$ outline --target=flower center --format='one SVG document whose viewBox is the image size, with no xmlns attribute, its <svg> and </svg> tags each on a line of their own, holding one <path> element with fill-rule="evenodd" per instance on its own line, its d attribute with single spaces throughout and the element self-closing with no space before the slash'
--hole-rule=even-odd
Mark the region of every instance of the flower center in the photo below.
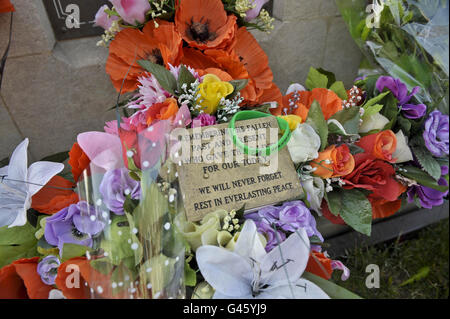
<svg viewBox="0 0 450 319">
<path fill-rule="evenodd" d="M 217 36 L 215 33 L 210 31 L 209 26 L 209 20 L 204 23 L 202 22 L 203 18 L 198 22 L 194 22 L 191 19 L 191 23 L 188 27 L 187 32 L 190 38 L 198 42 L 200 42 L 204 43 L 209 41 L 213 41 Z"/>
<path fill-rule="evenodd" d="M 75 238 L 80 240 L 84 238 L 85 236 L 85 234 L 81 232 L 74 226 L 72 228 L 72 234 Z"/>
</svg>

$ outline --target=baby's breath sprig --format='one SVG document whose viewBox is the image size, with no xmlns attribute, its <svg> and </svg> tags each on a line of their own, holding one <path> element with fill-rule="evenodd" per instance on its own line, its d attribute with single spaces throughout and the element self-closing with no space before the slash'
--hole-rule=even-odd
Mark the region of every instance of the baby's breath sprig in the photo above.
<svg viewBox="0 0 450 319">
<path fill-rule="evenodd" d="M 224 217 L 223 222 L 222 230 L 227 231 L 231 234 L 233 235 L 241 229 L 240 220 L 237 215 L 237 212 L 234 210 L 232 210 Z"/>
<path fill-rule="evenodd" d="M 199 85 L 200 83 L 198 79 L 195 82 L 191 83 L 189 87 L 185 82 L 181 87 L 180 94 L 178 98 L 178 103 L 181 105 L 187 105 L 194 116 L 198 116 L 199 114 L 203 113 L 202 106 L 200 105 L 202 101 L 199 92 Z"/>
<path fill-rule="evenodd" d="M 117 21 L 113 21 L 111 26 L 107 31 L 106 29 L 104 33 L 102 36 L 102 40 L 101 40 L 97 42 L 97 46 L 103 46 L 107 48 L 109 44 L 115 37 L 117 33 L 121 31 L 121 26 L 120 28 L 119 20 L 115 20 Z"/>
<path fill-rule="evenodd" d="M 241 109 L 240 105 L 243 101 L 245 99 L 241 97 L 240 93 L 237 93 L 237 94 L 234 98 L 230 100 L 231 99 L 221 98 L 217 113 L 217 119 L 219 123 L 225 123 L 230 121 L 234 114 L 235 114 Z"/>
</svg>

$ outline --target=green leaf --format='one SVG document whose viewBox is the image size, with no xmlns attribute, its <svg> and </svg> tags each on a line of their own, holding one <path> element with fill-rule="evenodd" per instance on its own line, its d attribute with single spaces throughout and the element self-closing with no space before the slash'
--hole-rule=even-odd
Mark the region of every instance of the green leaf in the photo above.
<svg viewBox="0 0 450 319">
<path fill-rule="evenodd" d="M 181 65 L 178 78 L 178 85 L 177 83 L 178 92 L 181 93 L 182 91 L 181 89 L 184 84 L 186 84 L 189 89 L 190 87 L 190 85 L 196 81 L 196 79 L 188 69 L 183 65 Z"/>
<path fill-rule="evenodd" d="M 346 100 L 348 99 L 348 95 L 343 82 L 341 81 L 337 81 L 332 84 L 329 89 L 338 95 L 341 99 Z"/>
<path fill-rule="evenodd" d="M 364 120 L 368 119 L 369 117 L 378 113 L 382 110 L 383 106 L 384 105 L 379 104 L 375 104 L 364 108 L 364 114 L 362 118 Z"/>
<path fill-rule="evenodd" d="M 177 81 L 173 74 L 163 66 L 144 60 L 139 60 L 138 64 L 153 75 L 157 80 L 160 85 L 168 92 L 174 95 L 177 88 Z"/>
<path fill-rule="evenodd" d="M 112 271 L 114 268 L 114 266 L 109 259 L 109 258 L 104 257 L 104 258 L 95 259 L 90 262 L 91 267 L 98 271 L 99 272 L 105 275 L 109 275 Z"/>
<path fill-rule="evenodd" d="M 73 258 L 78 257 L 84 256 L 85 255 L 87 251 L 91 251 L 89 247 L 84 246 L 75 244 L 73 244 L 67 243 L 63 245 L 62 257 L 62 261 L 66 261 Z"/>
<path fill-rule="evenodd" d="M 327 145 L 328 135 L 328 126 L 326 122 L 322 111 L 319 103 L 315 99 L 308 113 L 308 117 L 306 121 L 307 124 L 311 125 L 319 136 L 321 140 L 321 150 L 325 149 Z"/>
<path fill-rule="evenodd" d="M 229 82 L 233 87 L 234 88 L 233 92 L 229 95 L 228 94 L 227 99 L 232 99 L 242 90 L 248 85 L 249 80 L 247 79 L 244 79 L 240 80 L 233 80 Z"/>
<path fill-rule="evenodd" d="M 322 74 L 317 70 L 315 68 L 311 67 L 305 83 L 306 87 L 310 90 L 314 89 L 315 88 L 327 88 L 328 81 L 328 77 L 327 76 Z"/>
<path fill-rule="evenodd" d="M 326 76 L 327 76 L 328 82 L 328 86 L 330 86 L 334 83 L 336 82 L 336 77 L 334 73 L 330 71 L 326 70 L 322 68 L 318 68 L 317 71 L 322 74 Z M 347 98 L 348 97 L 344 98 L 347 99 Z"/>
<path fill-rule="evenodd" d="M 400 284 L 400 287 L 410 284 L 423 279 L 427 277 L 429 275 L 430 271 L 430 267 L 427 266 L 422 268 L 417 273 L 407 280 Z"/>
<path fill-rule="evenodd" d="M 401 129 L 407 137 L 408 136 L 409 136 L 411 132 L 412 124 L 413 123 L 409 120 L 400 115 L 400 116 L 397 117 L 397 121 Z"/>
<path fill-rule="evenodd" d="M 377 104 L 386 96 L 391 92 L 385 92 L 378 95 L 364 103 L 363 106 L 365 110 L 369 107 L 373 105 Z"/>
<path fill-rule="evenodd" d="M 364 149 L 354 144 L 349 144 L 348 146 L 352 155 L 361 154 L 359 153 L 364 153 L 365 151 Z"/>
<path fill-rule="evenodd" d="M 362 299 L 361 297 L 351 292 L 344 288 L 339 286 L 332 282 L 324 279 L 320 277 L 308 272 L 304 272 L 301 277 L 312 282 L 322 289 L 330 298 L 335 299 Z"/>
<path fill-rule="evenodd" d="M 397 118 L 399 113 L 398 104 L 398 100 L 392 95 L 394 94 L 388 94 L 383 108 L 381 113 L 388 119 L 392 119 L 391 120 L 384 128 L 384 130 L 387 130 L 392 129 L 397 121 Z"/>
<path fill-rule="evenodd" d="M 370 236 L 371 232 L 372 214 L 372 208 L 370 203 L 366 196 L 360 191 L 356 189 L 345 190 L 343 189 L 339 189 L 327 194 L 327 200 L 330 211 L 336 216 L 340 216 L 345 222 L 348 225 L 355 230 L 364 234 Z"/>
<path fill-rule="evenodd" d="M 412 148 L 413 152 L 423 169 L 432 177 L 437 181 L 440 179 L 441 175 L 441 167 L 434 157 L 432 155 L 428 150 L 421 146 L 416 146 Z"/>
<path fill-rule="evenodd" d="M 404 176 L 417 182 L 421 185 L 437 190 L 441 192 L 445 192 L 448 188 L 449 187 L 439 185 L 433 177 L 432 177 L 427 173 L 419 168 L 412 166 L 403 166 L 402 169 L 397 171 L 399 174 Z"/>
<path fill-rule="evenodd" d="M 25 226 L 7 228 L 9 226 L 1 227 L 0 230 L 0 268 L 16 260 L 23 258 L 28 258 L 38 256 L 38 253 L 36 249 L 37 245 L 37 240 L 35 236 L 36 228 L 32 227 L 28 222 Z"/>
<path fill-rule="evenodd" d="M 195 287 L 197 283 L 197 278 L 195 270 L 194 271 L 186 260 L 185 263 L 184 271 L 185 275 L 185 284 L 186 286 Z"/>
<path fill-rule="evenodd" d="M 67 151 L 63 152 L 62 152 L 52 155 L 43 158 L 39 161 L 45 161 L 61 163 L 65 162 L 69 157 L 69 152 Z"/>
<path fill-rule="evenodd" d="M 348 136 L 349 135 L 353 135 L 358 134 L 360 124 L 360 120 L 361 116 L 360 115 L 359 106 L 355 106 L 339 111 L 330 118 L 331 119 L 337 120 L 340 124 L 341 123 L 345 130 Z"/>
</svg>

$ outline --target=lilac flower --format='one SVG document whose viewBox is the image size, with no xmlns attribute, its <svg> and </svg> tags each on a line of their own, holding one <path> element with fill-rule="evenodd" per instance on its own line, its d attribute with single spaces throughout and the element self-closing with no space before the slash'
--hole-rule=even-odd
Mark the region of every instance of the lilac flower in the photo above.
<svg viewBox="0 0 450 319">
<path fill-rule="evenodd" d="M 126 168 L 122 168 L 109 171 L 105 174 L 99 188 L 103 198 L 103 201 L 107 208 L 118 215 L 124 215 L 124 210 L 123 206 L 128 195 L 133 199 L 139 199 L 141 192 L 139 182 L 131 178 Z"/>
<path fill-rule="evenodd" d="M 57 246 L 62 254 L 63 245 L 66 243 L 71 243 L 91 247 L 93 242 L 92 237 L 99 234 L 105 227 L 106 223 L 98 218 L 94 207 L 85 202 L 78 202 L 80 203 L 70 205 L 52 216 L 46 219 L 46 223 L 44 235 L 46 240 L 50 245 Z"/>
<path fill-rule="evenodd" d="M 272 249 L 281 243 L 286 239 L 286 234 L 267 222 L 266 220 L 258 220 L 260 221 L 255 221 L 256 227 L 257 225 L 258 232 L 264 234 L 267 240 L 267 243 L 265 248 L 267 252 L 271 251 Z"/>
<path fill-rule="evenodd" d="M 41 260 L 37 267 L 37 271 L 40 276 L 42 281 L 47 285 L 54 285 L 57 274 L 57 270 L 60 265 L 60 261 L 58 257 L 53 255 L 50 255 Z"/>
<path fill-rule="evenodd" d="M 116 10 L 124 21 L 132 25 L 136 25 L 138 23 L 144 23 L 146 19 L 146 14 L 151 8 L 148 0 L 110 0 Z"/>
<path fill-rule="evenodd" d="M 429 114 L 429 116 L 424 125 L 425 129 L 423 135 L 427 149 L 435 156 L 438 157 L 442 157 L 445 155 L 449 155 L 449 116 L 442 114 L 440 111 L 436 110 Z"/>
<path fill-rule="evenodd" d="M 439 206 L 443 204 L 444 199 L 447 195 L 449 191 L 441 192 L 437 190 L 427 187 L 420 185 L 417 185 L 410 187 L 407 193 L 408 202 L 412 203 L 417 196 L 422 207 L 429 209 L 435 206 Z M 443 177 L 448 174 L 449 170 L 449 166 L 441 166 L 441 177 L 438 182 L 438 185 L 444 186 L 448 186 L 447 180 Z"/>
<path fill-rule="evenodd" d="M 193 124 L 192 127 L 194 128 L 199 127 L 203 127 L 213 125 L 217 124 L 216 123 L 216 117 L 205 113 L 203 113 L 201 114 L 193 120 Z"/>
<path fill-rule="evenodd" d="M 95 17 L 95 25 L 104 28 L 105 30 L 109 30 L 112 26 L 113 22 L 119 20 L 119 17 L 115 16 L 110 16 L 104 11 L 109 9 L 108 5 L 104 4 L 98 11 Z"/>
<path fill-rule="evenodd" d="M 247 11 L 246 14 L 245 20 L 248 21 L 250 21 L 256 18 L 259 14 L 262 8 L 269 0 L 253 0 L 252 3 L 255 7 Z"/>
<path fill-rule="evenodd" d="M 315 220 L 311 213 L 304 203 L 300 201 L 285 202 L 283 205 L 278 207 L 270 206 L 264 208 L 255 213 L 247 214 L 245 218 L 254 220 L 258 227 L 258 231 L 264 234 L 268 237 L 268 244 L 266 249 L 269 251 L 271 249 L 279 243 L 276 236 L 278 231 L 278 235 L 295 232 L 302 227 L 306 232 L 309 237 L 316 236 L 323 242 L 323 237 L 317 229 Z"/>
<path fill-rule="evenodd" d="M 415 104 L 407 104 L 415 94 L 419 93 L 420 87 L 418 86 L 413 89 L 409 95 L 408 93 L 408 89 L 406 85 L 398 79 L 393 78 L 389 76 L 382 76 L 377 80 L 376 87 L 381 93 L 386 87 L 392 93 L 399 102 L 398 106 L 403 111 L 403 115 L 407 118 L 412 119 L 417 119 L 423 117 L 426 113 L 427 107 L 423 104 L 413 105 Z"/>
</svg>

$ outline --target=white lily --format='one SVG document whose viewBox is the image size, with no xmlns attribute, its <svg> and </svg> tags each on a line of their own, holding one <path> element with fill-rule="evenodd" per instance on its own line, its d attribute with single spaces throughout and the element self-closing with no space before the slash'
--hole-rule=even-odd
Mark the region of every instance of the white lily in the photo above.
<svg viewBox="0 0 450 319">
<path fill-rule="evenodd" d="M 397 159 L 396 163 L 402 163 L 406 162 L 411 161 L 413 160 L 413 156 L 410 148 L 409 148 L 407 139 L 404 134 L 402 130 L 400 130 L 400 131 L 396 133 L 397 142 L 397 146 L 396 150 L 393 154 L 393 157 Z"/>
<path fill-rule="evenodd" d="M 302 229 L 293 234 L 282 243 L 267 254 L 259 238 L 254 220 L 246 220 L 233 252 L 216 246 L 201 246 L 196 253 L 198 266 L 205 279 L 215 290 L 214 299 L 316 299 L 329 298 L 320 288 L 310 281 L 300 278 L 306 268 L 310 252 L 310 244 L 306 232 Z"/>
<path fill-rule="evenodd" d="M 287 145 L 289 151 L 292 159 L 295 164 L 309 161 L 314 159 L 319 156 L 318 151 L 321 145 L 321 139 L 315 131 L 309 124 L 304 123 L 298 125 L 296 129 L 292 132 L 291 137 Z"/>
<path fill-rule="evenodd" d="M 16 226 L 22 226 L 26 224 L 27 220 L 27 211 L 31 206 L 32 196 L 38 192 L 52 178 L 64 169 L 64 165 L 59 163 L 47 162 L 38 162 L 34 163 L 28 168 L 27 150 L 29 141 L 30 140 L 26 139 L 18 145 L 11 156 L 9 165 L 0 169 L 0 227 L 8 225 L 10 228 Z"/>
</svg>

